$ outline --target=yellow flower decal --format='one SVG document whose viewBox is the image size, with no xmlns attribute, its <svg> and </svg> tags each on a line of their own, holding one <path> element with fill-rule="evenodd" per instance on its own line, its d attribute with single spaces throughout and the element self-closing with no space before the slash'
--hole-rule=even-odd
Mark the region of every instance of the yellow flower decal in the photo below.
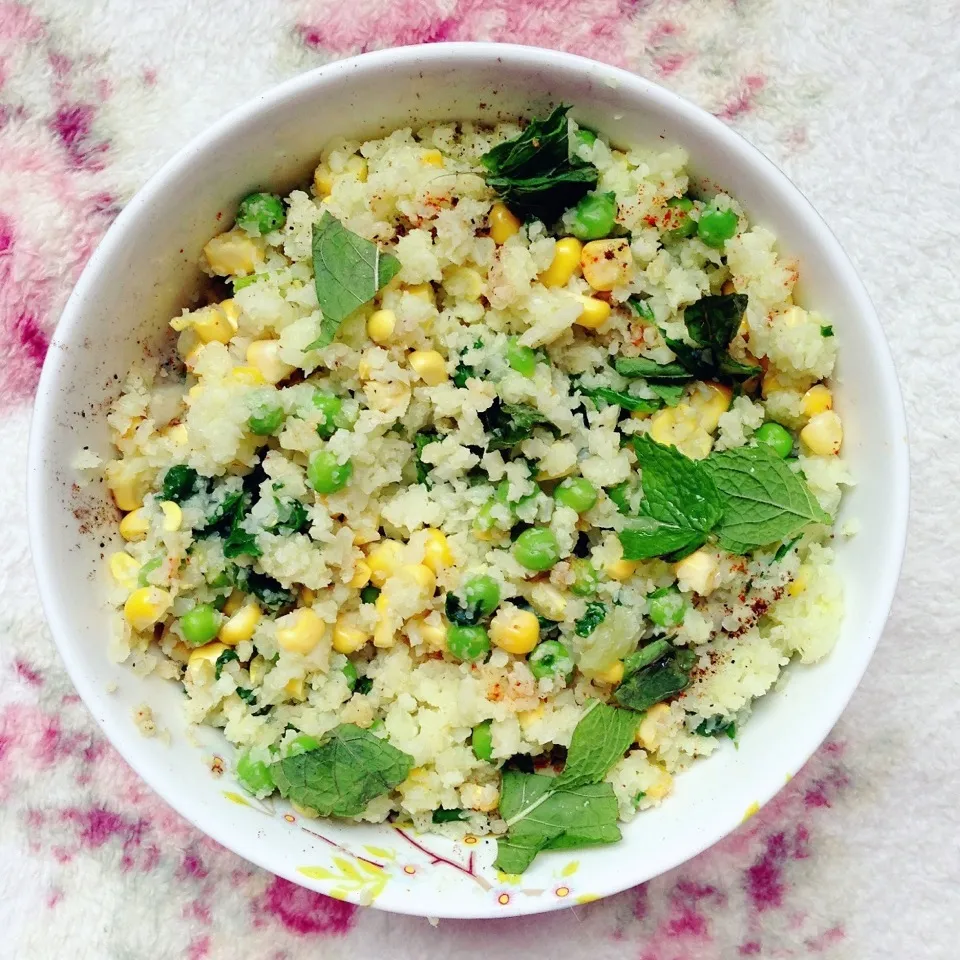
<svg viewBox="0 0 960 960">
<path fill-rule="evenodd" d="M 338 882 L 326 892 L 329 896 L 366 905 L 376 900 L 386 887 L 389 876 L 381 867 L 363 860 L 351 861 L 343 857 L 333 857 L 333 864 L 335 869 L 313 866 L 298 867 L 298 872 L 310 878 Z"/>
<path fill-rule="evenodd" d="M 244 806 L 250 806 L 250 805 L 246 798 L 237 793 L 229 791 L 223 791 L 223 794 L 227 799 L 236 804 Z"/>
<path fill-rule="evenodd" d="M 744 823 L 757 813 L 760 809 L 759 803 L 755 801 L 746 809 L 741 822 Z"/>
<path fill-rule="evenodd" d="M 579 861 L 575 860 L 570 862 L 561 870 L 560 875 L 563 877 L 568 877 L 573 875 L 579 868 Z"/>
</svg>

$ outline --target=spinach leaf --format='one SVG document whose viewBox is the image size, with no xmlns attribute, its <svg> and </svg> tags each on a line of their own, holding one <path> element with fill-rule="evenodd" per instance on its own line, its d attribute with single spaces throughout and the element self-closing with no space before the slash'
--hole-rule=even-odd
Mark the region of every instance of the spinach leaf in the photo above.
<svg viewBox="0 0 960 960">
<path fill-rule="evenodd" d="M 176 465 L 167 469 L 162 482 L 162 498 L 179 504 L 196 492 L 198 485 L 198 474 L 196 470 L 186 465 Z"/>
<path fill-rule="evenodd" d="M 313 226 L 312 247 L 315 287 L 322 316 L 319 336 L 307 346 L 308 350 L 327 346 L 333 341 L 343 320 L 358 308 L 371 300 L 400 270 L 400 262 L 394 255 L 381 252 L 377 245 L 349 231 L 329 213 L 325 212 L 320 221 Z"/>
<path fill-rule="evenodd" d="M 599 409 L 601 404 L 608 404 L 617 405 L 630 412 L 639 411 L 651 413 L 659 409 L 662 405 L 660 400 L 636 397 L 630 394 L 607 387 L 599 387 L 589 388 L 579 384 L 576 387 L 577 392 L 593 400 Z"/>
<path fill-rule="evenodd" d="M 659 383 L 681 385 L 690 382 L 693 378 L 692 374 L 680 363 L 672 363 L 660 364 L 653 360 L 642 357 L 620 357 L 615 358 L 614 368 L 622 376 L 633 379 L 638 378 L 646 379 L 650 384 Z"/>
<path fill-rule="evenodd" d="M 244 555 L 258 557 L 262 555 L 262 551 L 257 544 L 255 534 L 248 532 L 240 524 L 245 514 L 235 513 L 234 523 L 228 535 L 223 542 L 223 553 L 226 558 L 231 559 Z"/>
<path fill-rule="evenodd" d="M 707 296 L 685 308 L 684 319 L 692 345 L 682 341 L 667 338 L 667 344 L 676 355 L 680 364 L 697 379 L 740 383 L 763 372 L 759 366 L 741 363 L 729 355 L 729 344 L 736 334 L 748 303 L 747 295 L 735 293 Z"/>
<path fill-rule="evenodd" d="M 282 796 L 316 811 L 322 816 L 355 816 L 361 813 L 370 801 L 389 792 L 407 777 L 413 765 L 411 757 L 369 731 L 352 724 L 341 724 L 325 735 L 316 748 L 283 759 L 271 766 L 275 782 Z"/>
<path fill-rule="evenodd" d="M 634 440 L 634 446 L 641 469 L 641 482 L 644 494 L 638 517 L 630 522 L 619 534 L 625 559 L 635 560 L 661 556 L 677 551 L 695 549 L 704 543 L 708 535 L 720 519 L 722 511 L 721 499 L 711 475 L 702 463 L 688 458 L 674 448 L 658 444 L 647 435 Z"/>
<path fill-rule="evenodd" d="M 604 603 L 597 601 L 589 601 L 584 616 L 577 620 L 575 624 L 575 632 L 577 636 L 584 638 L 590 636 L 599 624 L 603 622 L 606 617 L 606 607 Z"/>
<path fill-rule="evenodd" d="M 743 554 L 753 549 L 793 537 L 810 523 L 830 523 L 831 518 L 821 507 L 802 478 L 793 472 L 788 465 L 766 446 L 738 448 L 711 455 L 704 464 L 722 499 L 722 514 L 717 531 L 721 547 L 733 553 Z"/>
<path fill-rule="evenodd" d="M 461 809 L 449 809 L 441 808 L 433 811 L 432 818 L 433 823 L 438 824 L 462 821 L 469 818 L 469 813 Z"/>
<path fill-rule="evenodd" d="M 593 164 L 571 155 L 569 137 L 568 106 L 560 105 L 544 120 L 533 119 L 523 132 L 516 137 L 496 146 L 479 159 L 487 173 L 486 181 L 513 212 L 524 219 L 535 218 L 550 223 L 560 217 L 564 210 L 573 206 L 598 183 L 598 170 Z"/>
<path fill-rule="evenodd" d="M 301 532 L 309 526 L 310 522 L 305 505 L 295 498 L 280 498 L 275 496 L 274 500 L 278 513 L 278 521 L 269 531 L 281 535 L 289 535 Z"/>
<path fill-rule="evenodd" d="M 489 450 L 508 449 L 529 438 L 536 426 L 543 426 L 551 430 L 556 437 L 559 432 L 555 425 L 540 411 L 526 404 L 503 403 L 498 400 L 486 411 L 480 414 L 480 418 L 490 438 L 488 445 Z"/>
<path fill-rule="evenodd" d="M 627 675 L 615 691 L 614 698 L 623 706 L 636 711 L 642 711 L 679 693 L 689 685 L 691 671 L 695 664 L 697 657 L 692 650 L 672 648 L 657 660 Z"/>
<path fill-rule="evenodd" d="M 430 487 L 431 483 L 428 477 L 431 465 L 425 464 L 422 459 L 422 453 L 425 447 L 439 440 L 436 431 L 430 430 L 427 431 L 421 431 L 415 434 L 413 441 L 415 452 L 415 462 L 417 483 Z"/>
<path fill-rule="evenodd" d="M 219 680 L 223 669 L 226 664 L 231 661 L 239 662 L 239 657 L 235 650 L 231 648 L 226 648 L 217 658 L 215 664 L 215 680 Z"/>
<path fill-rule="evenodd" d="M 569 788 L 602 781 L 607 773 L 626 753 L 634 741 L 638 721 L 632 713 L 610 706 L 599 701 L 594 701 L 595 705 L 588 709 L 575 728 L 568 751 L 564 769 L 555 782 L 557 787 Z"/>
<path fill-rule="evenodd" d="M 541 850 L 575 848 L 593 844 L 613 842 L 619 839 L 617 803 L 611 785 L 602 781 L 609 770 L 629 749 L 635 733 L 636 719 L 628 712 L 597 702 L 583 716 L 574 731 L 563 772 L 555 778 L 508 769 L 503 772 L 499 815 L 509 824 L 507 834 L 498 839 L 497 868 L 509 873 L 522 873 Z"/>
</svg>

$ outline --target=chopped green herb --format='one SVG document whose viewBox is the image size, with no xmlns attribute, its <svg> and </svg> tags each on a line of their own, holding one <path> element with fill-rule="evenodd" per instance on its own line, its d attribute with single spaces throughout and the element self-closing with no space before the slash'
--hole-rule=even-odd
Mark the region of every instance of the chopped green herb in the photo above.
<svg viewBox="0 0 960 960">
<path fill-rule="evenodd" d="M 689 684 L 691 671 L 697 660 L 696 653 L 686 649 L 679 649 L 671 647 L 660 659 L 627 674 L 613 694 L 619 704 L 632 710 L 644 711 L 684 690 Z"/>
<path fill-rule="evenodd" d="M 231 648 L 227 648 L 218 656 L 215 662 L 215 680 L 219 680 L 223 669 L 226 664 L 231 661 L 240 662 L 237 652 Z"/>
<path fill-rule="evenodd" d="M 354 690 L 355 693 L 362 694 L 368 694 L 372 688 L 373 684 L 372 678 L 365 676 L 358 678 Z"/>
<path fill-rule="evenodd" d="M 537 426 L 544 426 L 556 435 L 557 429 L 547 416 L 531 406 L 519 403 L 515 404 L 496 401 L 488 410 L 483 412 L 480 417 L 490 438 L 488 449 L 493 450 L 508 449 L 529 438 Z"/>
<path fill-rule="evenodd" d="M 295 498 L 284 498 L 274 497 L 275 504 L 278 512 L 278 521 L 270 530 L 274 533 L 280 535 L 289 535 L 299 533 L 306 529 L 310 524 L 308 513 L 305 505 Z"/>
<path fill-rule="evenodd" d="M 578 619 L 575 624 L 575 632 L 577 636 L 584 638 L 590 636 L 599 624 L 603 622 L 606 617 L 607 610 L 604 603 L 597 601 L 588 601 L 584 616 Z"/>
<path fill-rule="evenodd" d="M 834 329 L 832 325 L 823 325 L 820 327 L 821 335 L 825 338 L 829 338 L 834 336 Z"/>
<path fill-rule="evenodd" d="M 571 107 L 560 105 L 544 120 L 532 120 L 523 132 L 513 139 L 497 145 L 481 158 L 480 162 L 487 171 L 487 182 L 513 212 L 522 218 L 535 218 L 551 224 L 567 209 L 575 205 L 598 182 L 598 172 L 595 166 L 571 154 L 568 113 Z"/>
<path fill-rule="evenodd" d="M 186 465 L 175 465 L 167 470 L 162 483 L 162 498 L 166 500 L 181 503 L 196 492 L 198 487 L 198 474 L 196 470 Z"/>
<path fill-rule="evenodd" d="M 469 819 L 469 812 L 461 809 L 451 809 L 441 808 L 433 811 L 432 818 L 432 823 L 439 824 L 463 821 Z"/>
<path fill-rule="evenodd" d="M 647 300 L 636 296 L 631 296 L 628 301 L 629 304 L 643 321 L 650 324 L 655 322 L 655 315 Z"/>
<path fill-rule="evenodd" d="M 801 534 L 780 545 L 775 554 L 772 561 L 774 563 L 782 561 L 796 544 L 801 540 L 803 534 Z"/>
<path fill-rule="evenodd" d="M 250 706 L 255 705 L 257 701 L 255 693 L 252 690 L 239 687 L 237 687 L 235 692 L 240 699 Z"/>
<path fill-rule="evenodd" d="M 691 374 L 681 363 L 672 363 L 660 364 L 653 360 L 642 357 L 617 357 L 614 362 L 614 368 L 621 375 L 631 379 L 642 378 L 652 383 L 686 384 L 694 378 Z"/>
<path fill-rule="evenodd" d="M 660 401 L 656 399 L 642 398 L 607 387 L 598 387 L 588 388 L 579 383 L 575 389 L 581 394 L 590 398 L 599 408 L 607 404 L 617 405 L 631 412 L 637 411 L 651 413 L 659 409 L 662 405 Z"/>
<path fill-rule="evenodd" d="M 431 466 L 423 462 L 422 458 L 422 454 L 425 447 L 440 440 L 435 430 L 425 430 L 415 434 L 413 441 L 415 453 L 415 462 L 417 483 L 430 487 L 431 483 L 428 476 Z"/>
</svg>

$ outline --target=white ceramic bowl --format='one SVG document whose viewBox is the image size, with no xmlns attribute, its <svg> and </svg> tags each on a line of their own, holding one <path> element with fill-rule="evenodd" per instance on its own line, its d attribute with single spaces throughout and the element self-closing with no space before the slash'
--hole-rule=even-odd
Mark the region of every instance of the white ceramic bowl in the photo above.
<svg viewBox="0 0 960 960">
<path fill-rule="evenodd" d="M 750 806 L 767 802 L 825 738 L 854 691 L 879 638 L 895 588 L 905 540 L 908 492 L 906 430 L 896 375 L 877 317 L 853 268 L 835 238 L 801 194 L 774 165 L 714 117 L 644 79 L 593 61 L 540 49 L 488 44 L 442 44 L 382 51 L 322 67 L 283 84 L 232 113 L 181 150 L 124 209 L 93 256 L 66 307 L 42 373 L 29 456 L 29 523 L 36 567 L 49 624 L 75 686 L 115 747 L 170 805 L 220 843 L 269 870 L 315 890 L 399 912 L 441 917 L 485 917 L 546 911 L 619 891 L 674 867 L 734 830 Z M 802 302 L 831 318 L 840 344 L 835 397 L 846 428 L 845 454 L 858 482 L 844 502 L 841 518 L 858 517 L 862 532 L 836 550 L 846 589 L 846 616 L 838 646 L 816 667 L 793 666 L 786 687 L 763 698 L 735 750 L 729 744 L 679 777 L 669 802 L 628 824 L 619 845 L 540 856 L 518 885 L 503 884 L 492 869 L 492 843 L 462 844 L 409 835 L 388 827 L 301 820 L 284 805 L 245 801 L 230 772 L 232 751 L 219 734 L 186 730 L 176 684 L 141 678 L 107 660 L 102 560 L 113 539 L 114 513 L 103 488 L 75 489 L 70 462 L 83 444 L 108 456 L 105 407 L 131 363 L 155 340 L 195 287 L 201 246 L 231 220 L 237 199 L 255 187 L 285 191 L 307 180 L 321 148 L 335 134 L 367 139 L 400 126 L 448 119 L 538 115 L 560 101 L 573 104 L 576 118 L 620 143 L 679 143 L 689 151 L 692 172 L 739 197 L 752 219 L 775 230 L 784 251 L 800 259 Z M 171 739 L 144 739 L 131 721 L 132 710 L 147 701 Z M 213 752 L 227 759 L 227 772 L 217 779 L 208 769 Z"/>
</svg>

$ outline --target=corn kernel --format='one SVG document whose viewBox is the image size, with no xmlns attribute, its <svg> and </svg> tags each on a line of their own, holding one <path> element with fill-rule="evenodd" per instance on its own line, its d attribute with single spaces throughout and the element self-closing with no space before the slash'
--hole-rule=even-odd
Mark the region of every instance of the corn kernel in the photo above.
<svg viewBox="0 0 960 960">
<path fill-rule="evenodd" d="M 497 245 L 502 245 L 511 237 L 517 234 L 523 224 L 502 202 L 496 202 L 491 208 L 488 217 L 490 236 Z"/>
<path fill-rule="evenodd" d="M 442 624 L 433 623 L 421 617 L 415 617 L 408 622 L 407 627 L 415 643 L 422 643 L 430 652 L 442 652 L 447 649 L 446 630 Z"/>
<path fill-rule="evenodd" d="M 143 508 L 139 507 L 126 514 L 119 523 L 119 531 L 124 540 L 129 542 L 141 540 L 145 537 L 149 529 L 149 523 L 146 512 Z"/>
<path fill-rule="evenodd" d="M 394 540 L 383 540 L 371 548 L 367 556 L 367 563 L 370 569 L 370 580 L 376 587 L 382 587 L 388 578 L 394 575 L 400 566 L 400 554 L 402 550 L 402 544 Z"/>
<path fill-rule="evenodd" d="M 803 413 L 808 417 L 812 417 L 829 410 L 833 408 L 833 399 L 831 391 L 823 384 L 816 384 L 803 395 L 801 404 Z"/>
<path fill-rule="evenodd" d="M 376 600 L 375 605 L 379 618 L 373 634 L 374 646 L 380 649 L 384 649 L 394 646 L 396 642 L 396 635 L 390 612 L 390 603 L 389 596 L 385 593 L 381 593 Z"/>
<path fill-rule="evenodd" d="M 529 600 L 534 609 L 543 616 L 551 620 L 558 621 L 563 620 L 567 605 L 567 598 L 563 592 L 551 584 L 547 583 L 538 583 L 531 590 Z"/>
<path fill-rule="evenodd" d="M 202 343 L 217 342 L 227 344 L 238 331 L 237 311 L 224 308 L 226 303 L 233 304 L 232 300 L 219 304 L 213 304 L 196 311 L 190 315 L 191 325 Z"/>
<path fill-rule="evenodd" d="M 137 579 L 140 567 L 136 560 L 129 554 L 123 551 L 112 553 L 108 562 L 111 575 L 118 584 L 129 590 L 133 590 L 137 585 Z"/>
<path fill-rule="evenodd" d="M 473 302 L 478 300 L 483 293 L 485 284 L 484 278 L 476 269 L 465 266 L 458 266 L 445 272 L 443 285 L 446 291 L 455 297 Z"/>
<path fill-rule="evenodd" d="M 109 463 L 105 470 L 105 480 L 117 506 L 124 511 L 132 511 L 141 506 L 148 487 L 147 476 L 137 470 L 127 461 L 120 460 Z"/>
<path fill-rule="evenodd" d="M 580 259 L 584 278 L 593 289 L 599 291 L 610 291 L 617 287 L 629 283 L 633 275 L 633 256 L 627 240 L 621 238 L 592 241 L 583 246 Z"/>
<path fill-rule="evenodd" d="M 664 703 L 659 703 L 650 707 L 646 712 L 638 728 L 636 739 L 639 744 L 649 751 L 656 749 L 660 736 L 662 725 L 670 715 L 670 707 Z"/>
<path fill-rule="evenodd" d="M 582 250 L 582 244 L 575 237 L 567 237 L 556 242 L 554 254 L 550 267 L 539 275 L 540 282 L 547 287 L 564 287 L 579 269 Z"/>
<path fill-rule="evenodd" d="M 346 172 L 352 176 L 360 183 L 366 183 L 368 176 L 368 165 L 366 159 L 356 155 L 349 158 L 345 166 Z"/>
<path fill-rule="evenodd" d="M 314 191 L 316 196 L 322 198 L 328 197 L 332 191 L 334 183 L 334 178 L 329 168 L 324 164 L 320 164 L 316 169 L 314 175 Z"/>
<path fill-rule="evenodd" d="M 574 322 L 579 326 L 589 329 L 596 329 L 606 323 L 611 313 L 610 303 L 602 300 L 577 294 L 576 299 L 581 303 L 581 313 Z"/>
<path fill-rule="evenodd" d="M 800 432 L 800 439 L 814 455 L 827 456 L 836 455 L 840 450 L 843 439 L 843 431 L 841 419 L 833 410 L 827 410 L 812 417 Z"/>
<path fill-rule="evenodd" d="M 227 649 L 223 643 L 213 641 L 202 646 L 191 650 L 187 662 L 192 674 L 196 675 L 198 668 L 204 663 L 215 664 L 220 655 Z"/>
<path fill-rule="evenodd" d="M 409 355 L 408 360 L 410 366 L 419 377 L 429 386 L 435 386 L 448 381 L 446 362 L 441 354 L 435 350 L 415 350 Z"/>
<path fill-rule="evenodd" d="M 189 439 L 187 426 L 183 423 L 177 423 L 167 428 L 164 432 L 165 437 L 177 445 L 185 445 Z"/>
<path fill-rule="evenodd" d="M 377 343 L 387 343 L 395 332 L 397 319 L 394 310 L 382 309 L 374 312 L 367 321 L 367 332 L 370 339 Z"/>
<path fill-rule="evenodd" d="M 250 386 L 261 386 L 267 382 L 259 370 L 255 366 L 245 365 L 241 365 L 233 368 L 230 372 L 230 378 L 235 382 Z"/>
<path fill-rule="evenodd" d="M 434 594 L 436 587 L 436 576 L 433 570 L 424 564 L 403 565 L 384 585 L 383 592 L 378 599 L 384 601 L 385 605 L 389 608 L 391 594 L 401 591 L 405 594 L 404 605 L 412 604 L 417 605 L 421 608 L 427 605 Z"/>
<path fill-rule="evenodd" d="M 289 698 L 301 701 L 305 699 L 305 682 L 303 677 L 293 678 L 286 683 L 284 687 L 284 692 Z"/>
<path fill-rule="evenodd" d="M 308 655 L 322 640 L 325 630 L 325 625 L 312 609 L 303 607 L 281 619 L 285 625 L 277 629 L 276 638 L 278 646 L 286 652 Z"/>
<path fill-rule="evenodd" d="M 809 581 L 809 572 L 807 567 L 801 566 L 798 571 L 796 576 L 789 584 L 787 588 L 788 595 L 792 597 L 796 597 L 802 594 L 807 588 Z"/>
<path fill-rule="evenodd" d="M 536 615 L 532 611 L 502 606 L 491 622 L 489 630 L 491 642 L 498 647 L 514 655 L 527 654 L 535 648 L 539 640 L 540 628 Z"/>
<path fill-rule="evenodd" d="M 222 611 L 226 616 L 230 617 L 241 609 L 247 596 L 244 592 L 238 589 L 234 589 L 230 594 L 224 604 Z"/>
<path fill-rule="evenodd" d="M 263 656 L 257 655 L 250 663 L 248 670 L 251 684 L 255 686 L 259 685 L 265 677 L 268 671 L 268 662 Z"/>
<path fill-rule="evenodd" d="M 625 669 L 623 661 L 619 660 L 605 670 L 595 675 L 596 679 L 604 683 L 614 685 L 619 684 L 623 679 Z"/>
<path fill-rule="evenodd" d="M 231 616 L 222 626 L 219 633 L 219 639 L 225 644 L 232 646 L 251 639 L 261 618 L 261 611 L 259 606 L 251 600 Z"/>
<path fill-rule="evenodd" d="M 659 800 L 665 797 L 672 789 L 673 778 L 671 774 L 664 770 L 660 770 L 658 780 L 654 783 L 646 788 L 645 793 L 646 798 L 653 800 Z"/>
<path fill-rule="evenodd" d="M 362 628 L 355 619 L 348 615 L 344 614 L 338 617 L 333 630 L 332 643 L 333 648 L 336 652 L 347 655 L 357 652 L 364 647 L 371 638 L 370 632 Z"/>
<path fill-rule="evenodd" d="M 699 417 L 700 426 L 710 434 L 717 429 L 720 417 L 730 408 L 732 397 L 732 392 L 728 387 L 712 382 L 704 382 L 696 385 L 688 400 L 690 405 Z"/>
<path fill-rule="evenodd" d="M 203 248 L 203 254 L 213 274 L 219 276 L 243 276 L 253 273 L 257 265 L 264 261 L 263 242 L 256 241 L 241 230 L 235 228 L 211 239 Z"/>
<path fill-rule="evenodd" d="M 444 163 L 443 154 L 438 150 L 434 149 L 430 149 L 424 151 L 421 155 L 421 162 L 426 165 L 437 167 L 443 167 Z"/>
<path fill-rule="evenodd" d="M 161 501 L 160 508 L 163 514 L 163 529 L 167 532 L 174 532 L 180 529 L 182 522 L 182 510 L 178 504 L 173 501 Z"/>
<path fill-rule="evenodd" d="M 403 289 L 408 294 L 431 304 L 435 304 L 435 293 L 432 284 L 428 282 L 412 285 L 406 285 Z"/>
<path fill-rule="evenodd" d="M 435 573 L 439 573 L 442 569 L 452 564 L 454 559 L 445 534 L 440 530 L 429 527 L 426 531 L 426 540 L 424 546 L 424 554 L 423 563 Z"/>
<path fill-rule="evenodd" d="M 355 589 L 361 589 L 369 583 L 372 571 L 370 565 L 365 561 L 362 560 L 355 563 L 353 575 L 348 583 L 348 586 Z"/>
<path fill-rule="evenodd" d="M 719 584 L 719 559 L 716 554 L 701 548 L 674 565 L 675 574 L 680 584 L 702 596 L 709 595 Z"/>
<path fill-rule="evenodd" d="M 627 560 L 621 559 L 607 563 L 604 567 L 604 571 L 609 579 L 616 580 L 621 582 L 626 580 L 633 576 L 638 568 L 639 564 L 637 561 Z"/>
<path fill-rule="evenodd" d="M 138 632 L 143 632 L 150 628 L 162 618 L 172 604 L 172 597 L 169 592 L 158 587 L 148 586 L 133 591 L 127 599 L 124 606 L 124 615 L 131 627 Z"/>
<path fill-rule="evenodd" d="M 286 378 L 294 371 L 295 367 L 283 361 L 280 357 L 280 343 L 276 340 L 258 340 L 250 343 L 246 350 L 246 357 L 247 363 L 256 368 L 267 383 L 275 384 Z"/>
<path fill-rule="evenodd" d="M 392 413 L 397 417 L 402 416 L 410 402 L 412 390 L 410 384 L 400 381 L 385 383 L 370 381 L 364 385 L 363 390 L 368 406 L 372 409 L 382 413 Z"/>
</svg>

